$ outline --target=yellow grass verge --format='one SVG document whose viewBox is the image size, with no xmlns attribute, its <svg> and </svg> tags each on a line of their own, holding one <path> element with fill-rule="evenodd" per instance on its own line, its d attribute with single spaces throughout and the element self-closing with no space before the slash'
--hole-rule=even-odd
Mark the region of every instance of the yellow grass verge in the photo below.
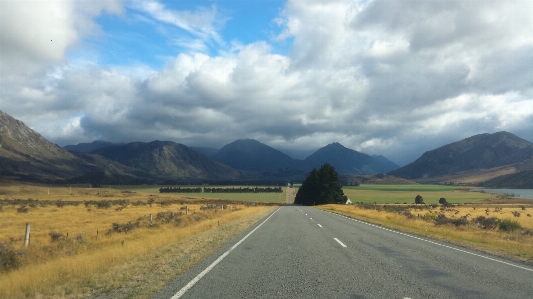
<svg viewBox="0 0 533 299">
<path fill-rule="evenodd" d="M 111 268 L 156 251 L 164 246 L 185 240 L 189 242 L 203 242 L 192 237 L 207 231 L 220 229 L 250 215 L 262 215 L 273 208 L 257 207 L 247 207 L 241 206 L 239 210 L 198 213 L 182 217 L 187 224 L 178 226 L 174 224 L 159 225 L 153 228 L 140 228 L 128 233 L 113 234 L 101 236 L 95 240 L 85 237 L 84 241 L 73 247 L 74 240 L 65 240 L 52 244 L 46 244 L 44 231 L 55 226 L 50 223 L 41 233 L 37 233 L 26 253 L 31 260 L 19 269 L 0 275 L 0 298 L 54 298 L 77 297 L 81 295 L 93 292 L 93 288 L 106 292 L 117 286 L 113 278 L 108 278 L 109 282 L 106 287 L 106 279 L 97 283 L 95 277 L 104 275 Z M 102 217 L 98 218 L 96 212 L 86 212 L 84 206 L 74 207 L 64 207 L 51 212 L 48 207 L 29 212 L 38 218 L 41 213 L 44 218 L 59 211 L 76 215 L 72 210 L 78 209 L 77 216 L 88 213 L 89 218 L 104 219 L 110 218 L 103 222 L 109 229 L 109 221 L 121 221 L 121 213 L 105 210 L 97 211 Z M 133 212 L 137 207 L 128 207 L 124 212 L 131 210 L 133 214 L 146 213 L 147 207 L 139 207 L 137 213 Z M 96 229 L 87 217 L 82 217 L 92 231 Z M 9 233 L 9 229 L 2 225 L 4 239 Z M 20 228 L 16 215 L 10 218 L 11 223 L 16 222 Z M 192 209 L 198 210 L 200 205 L 190 205 Z M 3 215 L 10 215 L 9 211 L 4 208 Z M 69 218 L 71 222 L 76 222 L 74 216 Z M 173 209 L 172 206 L 159 209 Z M 40 257 L 44 258 L 44 262 L 39 262 Z M 82 226 L 75 225 L 79 231 Z M 83 237 L 84 233 L 75 232 Z M 70 227 L 72 233 L 76 228 Z M 135 272 L 131 275 L 140 275 Z"/>
<path fill-rule="evenodd" d="M 533 230 L 533 219 L 524 214 L 533 212 L 533 207 L 527 207 L 525 212 L 519 206 L 489 205 L 464 205 L 446 209 L 435 208 L 427 210 L 417 210 L 411 209 L 411 214 L 415 217 L 407 217 L 400 213 L 363 209 L 355 205 L 324 205 L 317 208 L 335 212 L 362 220 L 378 224 L 383 226 L 424 236 L 447 241 L 465 246 L 472 247 L 483 251 L 515 258 L 524 261 L 533 262 L 533 238 L 531 234 L 525 235 L 521 232 L 502 232 L 497 229 L 482 229 L 470 220 L 478 216 L 495 217 L 501 220 L 508 219 L 519 222 L 523 229 Z M 456 227 L 451 224 L 435 225 L 433 221 L 423 220 L 425 215 L 430 216 L 444 213 L 445 217 L 457 219 L 462 216 L 466 216 L 470 221 L 468 225 Z M 514 218 L 512 211 L 521 211 L 523 216 Z"/>
</svg>

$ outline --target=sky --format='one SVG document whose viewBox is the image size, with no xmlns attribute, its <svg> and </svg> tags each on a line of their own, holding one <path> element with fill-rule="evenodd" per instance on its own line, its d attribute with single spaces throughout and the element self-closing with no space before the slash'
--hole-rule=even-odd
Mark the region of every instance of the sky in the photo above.
<svg viewBox="0 0 533 299">
<path fill-rule="evenodd" d="M 383 155 L 400 165 L 411 163 L 426 151 L 478 134 L 506 131 L 533 142 L 533 1 L 498 1 L 414 0 L 408 1 L 354 0 L 197 0 L 193 1 L 133 0 L 93 0 L 89 1 L 41 0 L 0 0 L 0 109 L 23 122 L 49 140 L 61 146 L 97 140 L 120 142 L 166 140 L 194 146 L 219 148 L 237 139 L 252 138 L 301 159 L 333 141 L 363 153 Z"/>
</svg>

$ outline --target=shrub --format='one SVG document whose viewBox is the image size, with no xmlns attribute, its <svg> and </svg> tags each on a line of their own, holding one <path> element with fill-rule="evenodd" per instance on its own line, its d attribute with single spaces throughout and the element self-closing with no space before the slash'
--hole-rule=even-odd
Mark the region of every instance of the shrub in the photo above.
<svg viewBox="0 0 533 299">
<path fill-rule="evenodd" d="M 136 228 L 138 228 L 140 223 L 139 222 L 131 223 L 133 222 L 129 222 L 124 224 L 116 223 L 112 223 L 112 229 L 109 230 L 107 234 L 115 233 L 128 232 L 133 230 Z"/>
<path fill-rule="evenodd" d="M 424 204 L 424 201 L 422 196 L 418 195 L 415 197 L 415 204 Z"/>
<path fill-rule="evenodd" d="M 18 214 L 19 213 L 28 213 L 28 209 L 25 205 L 20 207 L 17 209 Z"/>
<path fill-rule="evenodd" d="M 0 243 L 0 272 L 5 272 L 16 269 L 20 266 L 20 262 L 19 257 L 14 249 L 10 243 Z"/>
<path fill-rule="evenodd" d="M 498 218 L 494 217 L 486 218 L 488 217 L 481 216 L 477 216 L 479 217 L 473 219 L 473 222 L 477 223 L 477 225 L 483 229 L 495 229 L 498 225 L 500 221 Z"/>
<path fill-rule="evenodd" d="M 508 219 L 503 219 L 499 224 L 499 229 L 502 231 L 510 232 L 521 229 L 521 226 L 519 222 L 517 221 L 512 220 Z"/>
<path fill-rule="evenodd" d="M 49 235 L 51 239 L 51 242 L 57 242 L 64 238 L 63 237 L 62 233 L 56 232 L 50 232 Z"/>
<path fill-rule="evenodd" d="M 468 223 L 468 219 L 467 221 L 466 217 L 462 217 L 455 219 L 451 218 L 447 218 L 445 215 L 441 214 L 440 214 L 436 217 L 435 222 L 436 225 L 452 224 L 457 227 L 467 225 Z"/>
<path fill-rule="evenodd" d="M 112 205 L 112 203 L 111 202 L 106 200 L 101 200 L 103 201 L 97 201 L 96 204 L 97 208 L 104 208 L 106 209 L 111 207 Z"/>
<path fill-rule="evenodd" d="M 439 200 L 439 204 L 446 205 L 449 203 L 447 201 L 446 198 L 440 198 Z"/>
</svg>

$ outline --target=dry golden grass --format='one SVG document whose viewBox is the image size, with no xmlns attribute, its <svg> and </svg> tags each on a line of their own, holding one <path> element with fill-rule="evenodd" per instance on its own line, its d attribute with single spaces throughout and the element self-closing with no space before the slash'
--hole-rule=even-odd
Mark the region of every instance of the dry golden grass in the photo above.
<svg viewBox="0 0 533 299">
<path fill-rule="evenodd" d="M 39 204 L 29 207 L 27 213 L 18 212 L 20 205 L 6 204 L 5 199 L 0 214 L 0 242 L 10 242 L 16 250 L 23 252 L 20 258 L 21 268 L 0 275 L 0 298 L 31 298 L 38 297 L 53 298 L 74 297 L 93 292 L 95 288 L 103 292 L 111 291 L 120 286 L 111 278 L 105 279 L 107 272 L 114 267 L 119 267 L 177 242 L 201 243 L 202 241 L 193 237 L 230 226 L 242 219 L 247 219 L 255 215 L 262 215 L 273 208 L 267 209 L 263 206 L 247 206 L 235 203 L 212 209 L 199 209 L 206 206 L 202 201 L 191 201 L 175 195 L 139 195 L 112 190 L 84 189 L 73 188 L 72 196 L 69 191 L 62 200 L 70 202 L 72 197 L 77 197 L 78 201 L 94 201 L 126 199 L 130 202 L 155 200 L 151 207 L 147 205 L 114 205 L 109 208 L 98 208 L 93 204 L 87 206 L 82 203 L 78 205 L 56 206 L 57 201 L 44 205 L 50 198 L 39 195 L 45 190 L 47 195 L 49 187 L 43 186 L 21 185 L 17 186 L 0 186 L 0 193 L 9 198 L 28 198 L 39 199 Z M 112 229 L 114 223 L 126 224 L 139 222 L 139 227 L 127 233 L 118 233 Z M 23 241 L 26 223 L 31 223 L 30 247 L 24 248 Z M 189 265 L 207 254 L 211 250 L 201 248 L 203 255 L 194 254 L 189 259 Z M 51 232 L 63 234 L 58 241 L 52 242 Z M 166 214 L 170 224 L 156 216 L 161 212 Z M 246 227 L 240 227 L 226 234 L 234 235 Z M 157 204 L 172 199 L 174 203 L 163 205 Z M 189 216 L 185 215 L 184 206 L 188 206 L 190 210 Z M 153 215 L 153 226 L 149 224 L 149 214 Z M 57 192 L 62 188 L 51 188 L 50 193 Z M 133 271 L 132 276 L 143 274 Z M 173 211 L 175 218 L 169 218 Z M 105 278 L 94 280 L 98 276 Z M 254 223 L 249 221 L 247 225 Z"/>
<path fill-rule="evenodd" d="M 424 220 L 424 216 L 434 217 L 439 214 L 443 214 L 447 217 L 457 219 L 465 215 L 469 221 L 479 216 L 490 217 L 496 217 L 501 220 L 508 219 L 519 222 L 523 229 L 533 231 L 533 217 L 527 217 L 528 213 L 533 215 L 533 205 L 512 205 L 479 204 L 477 205 L 465 205 L 457 206 L 443 210 L 439 207 L 423 210 L 413 209 L 409 210 L 414 217 L 406 217 L 403 213 L 389 212 L 383 210 L 363 209 L 355 205 L 329 205 L 319 206 L 319 208 L 339 213 L 370 222 L 377 223 L 387 227 L 448 241 L 490 252 L 532 262 L 533 258 L 533 235 L 529 234 L 524 235 L 523 232 L 502 232 L 497 229 L 482 229 L 471 221 L 468 225 L 456 227 L 451 224 L 441 225 L 435 225 L 433 221 Z M 515 217 L 512 213 L 513 211 L 521 213 L 521 217 Z M 526 210 L 522 210 L 522 206 L 524 206 Z M 488 216 L 486 211 L 488 208 Z"/>
</svg>

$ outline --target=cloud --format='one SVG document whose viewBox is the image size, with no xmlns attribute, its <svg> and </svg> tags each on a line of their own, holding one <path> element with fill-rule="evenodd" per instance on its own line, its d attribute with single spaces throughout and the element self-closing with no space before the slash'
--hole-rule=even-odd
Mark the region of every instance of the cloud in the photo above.
<svg viewBox="0 0 533 299">
<path fill-rule="evenodd" d="M 163 4 L 158 1 L 150 0 L 151 1 L 135 0 L 128 3 L 131 8 L 144 13 L 158 22 L 166 24 L 172 25 L 185 31 L 193 36 L 183 36 L 174 39 L 174 43 L 183 47 L 196 51 L 206 52 L 208 46 L 214 43 L 218 44 L 222 44 L 223 40 L 218 32 L 221 28 L 227 19 L 222 16 L 218 11 L 216 4 L 209 7 L 198 7 L 196 11 L 184 10 L 173 10 L 168 8 Z"/>
<path fill-rule="evenodd" d="M 371 154 L 382 154 L 400 164 L 409 163 L 426 151 L 476 134 L 506 130 L 533 141 L 530 133 L 533 128 L 533 64 L 532 3 L 525 1 L 363 1 L 323 0 L 304 1 L 288 0 L 275 21 L 280 27 L 273 40 L 241 44 L 228 44 L 220 30 L 224 20 L 215 6 L 191 11 L 170 9 L 160 2 L 128 2 L 126 13 L 140 14 L 148 20 L 147 26 L 172 26 L 184 32 L 180 35 L 167 36 L 169 45 L 190 45 L 187 50 L 176 55 L 159 71 L 145 66 L 121 67 L 100 66 L 95 62 L 77 66 L 65 59 L 65 53 L 85 36 L 101 30 L 93 18 L 105 11 L 120 13 L 120 7 L 101 2 L 81 13 L 82 8 L 68 5 L 64 2 L 51 2 L 69 18 L 59 21 L 38 20 L 39 35 L 61 29 L 65 42 L 38 52 L 31 48 L 31 37 L 15 37 L 22 25 L 4 26 L 10 23 L 2 17 L 2 51 L 15 58 L 15 66 L 2 67 L 0 76 L 2 109 L 29 124 L 48 138 L 62 145 L 99 139 L 114 141 L 131 141 L 172 140 L 190 145 L 220 147 L 239 138 L 253 138 L 296 155 L 335 142 Z M 288 55 L 275 53 L 275 45 L 291 39 L 291 48 Z M 28 16 L 3 4 L 2 10 L 7 7 L 24 23 Z M 218 48 L 215 55 L 206 49 Z M 20 39 L 11 44 L 4 43 L 13 39 Z"/>
</svg>

